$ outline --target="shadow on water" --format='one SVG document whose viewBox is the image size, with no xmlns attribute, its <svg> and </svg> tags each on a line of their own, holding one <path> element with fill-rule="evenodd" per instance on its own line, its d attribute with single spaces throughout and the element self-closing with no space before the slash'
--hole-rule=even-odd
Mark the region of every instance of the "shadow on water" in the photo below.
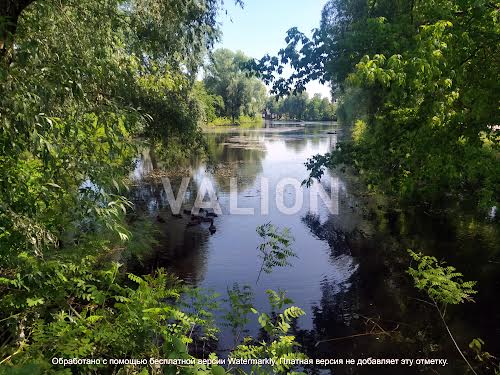
<svg viewBox="0 0 500 375">
<path fill-rule="evenodd" d="M 294 325 L 294 331 L 304 350 L 311 358 L 447 358 L 449 363 L 446 367 L 354 366 L 338 366 L 309 369 L 313 373 L 356 374 L 457 374 L 464 373 L 464 367 L 435 312 L 414 298 L 423 298 L 412 286 L 406 271 L 410 262 L 405 249 L 421 250 L 446 260 L 464 273 L 465 279 L 478 280 L 478 294 L 475 302 L 449 309 L 448 322 L 461 348 L 466 349 L 472 338 L 481 337 L 486 343 L 486 349 L 493 353 L 500 353 L 500 311 L 495 291 L 499 290 L 500 276 L 499 232 L 497 222 L 486 222 L 463 210 L 452 217 L 432 215 L 414 210 L 395 210 L 369 196 L 357 177 L 343 172 L 331 172 L 333 177 L 338 177 L 339 211 L 335 216 L 322 207 L 314 214 L 309 207 L 309 189 L 302 189 L 304 205 L 295 215 L 284 215 L 274 205 L 278 193 L 273 189 L 281 178 L 291 177 L 300 181 L 308 175 L 303 163 L 309 156 L 332 150 L 342 132 L 333 124 L 266 123 L 263 129 L 217 129 L 206 134 L 209 154 L 207 160 L 196 160 L 191 163 L 189 186 L 183 202 L 183 208 L 191 208 L 203 178 L 208 178 L 214 185 L 223 214 L 214 220 L 218 230 L 211 235 L 206 224 L 188 227 L 189 216 L 172 217 L 161 181 L 141 180 L 142 176 L 154 170 L 156 163 L 146 151 L 141 157 L 137 169 L 131 177 L 139 181 L 130 193 L 141 216 L 147 216 L 156 221 L 160 234 L 155 250 L 128 266 L 136 273 L 146 273 L 163 266 L 189 283 L 224 294 L 234 283 L 251 285 L 254 290 L 256 309 L 268 310 L 265 289 L 283 289 L 307 314 Z M 288 227 L 295 238 L 294 249 L 298 256 L 289 268 L 278 269 L 255 284 L 260 265 L 256 248 L 260 242 L 254 228 L 269 221 L 281 227 Z M 254 208 L 255 215 L 229 215 L 229 180 L 230 176 L 238 179 L 238 207 Z M 269 212 L 263 216 L 261 210 L 262 178 L 269 180 Z M 219 343 L 221 349 L 232 345 L 231 330 L 222 329 Z M 293 205 L 295 197 L 293 190 L 287 188 L 279 195 L 288 207 Z M 173 191 L 177 192 L 182 176 L 171 177 Z M 258 326 L 254 323 L 247 327 L 251 335 L 259 336 Z M 327 191 L 332 188 L 326 178 L 321 181 Z"/>
</svg>

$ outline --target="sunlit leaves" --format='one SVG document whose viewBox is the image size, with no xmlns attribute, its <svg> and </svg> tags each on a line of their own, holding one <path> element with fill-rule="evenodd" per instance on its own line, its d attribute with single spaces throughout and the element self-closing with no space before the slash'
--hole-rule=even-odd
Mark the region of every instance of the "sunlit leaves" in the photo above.
<svg viewBox="0 0 500 375">
<path fill-rule="evenodd" d="M 458 304 L 467 301 L 473 301 L 472 295 L 478 293 L 474 288 L 476 281 L 462 281 L 463 275 L 451 266 L 445 266 L 442 262 L 438 262 L 435 257 L 425 255 L 408 250 L 409 254 L 417 263 L 417 268 L 410 267 L 407 272 L 412 276 L 416 288 L 425 291 L 432 300 L 444 305 L 449 304 Z"/>
<path fill-rule="evenodd" d="M 44 299 L 42 298 L 27 298 L 26 303 L 28 307 L 34 307 L 32 306 L 42 305 L 44 303 Z"/>
<path fill-rule="evenodd" d="M 235 283 L 231 289 L 227 289 L 228 298 L 226 301 L 228 304 L 228 309 L 224 315 L 224 319 L 226 323 L 231 329 L 235 340 L 237 340 L 249 322 L 249 314 L 254 311 L 252 301 L 253 303 L 254 293 L 248 284 L 241 287 Z"/>
<path fill-rule="evenodd" d="M 313 158 L 307 165 L 311 172 L 311 178 L 320 178 L 325 166 L 330 167 L 345 163 L 353 165 L 362 172 L 368 183 L 407 202 L 438 205 L 447 197 L 474 199 L 482 208 L 497 205 L 500 172 L 495 153 L 485 149 L 481 134 L 489 133 L 498 121 L 498 106 L 492 98 L 498 90 L 498 69 L 493 68 L 497 63 L 499 33 L 487 4 L 467 1 L 462 3 L 425 1 L 416 3 L 387 1 L 370 3 L 363 0 L 345 2 L 330 0 L 323 13 L 322 38 L 327 44 L 331 62 L 325 66 L 341 89 L 341 98 L 337 113 L 340 120 L 350 127 L 362 120 L 366 126 L 361 140 L 354 129 L 354 142 L 345 139 L 339 149 L 324 156 Z M 486 144 L 499 144 L 491 139 Z"/>
<path fill-rule="evenodd" d="M 260 114 L 263 109 L 266 95 L 266 90 L 264 84 L 254 77 L 249 77 L 244 65 L 248 62 L 249 58 L 239 51 L 235 52 L 225 49 L 218 49 L 211 54 L 210 62 L 207 66 L 204 82 L 206 88 L 212 95 L 216 95 L 222 98 L 223 105 L 218 105 L 215 113 L 219 116 L 226 116 L 232 119 L 233 121 L 241 115 L 255 117 Z"/>
</svg>

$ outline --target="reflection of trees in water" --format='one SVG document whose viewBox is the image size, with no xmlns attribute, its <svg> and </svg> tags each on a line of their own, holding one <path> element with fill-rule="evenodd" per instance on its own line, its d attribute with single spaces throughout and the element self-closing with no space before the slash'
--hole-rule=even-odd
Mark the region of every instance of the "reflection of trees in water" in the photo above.
<svg viewBox="0 0 500 375">
<path fill-rule="evenodd" d="M 322 296 L 319 302 L 312 306 L 312 314 L 313 330 L 302 330 L 294 326 L 295 333 L 299 342 L 303 345 L 303 349 L 310 358 L 349 358 L 344 356 L 339 351 L 335 343 L 327 342 L 318 344 L 320 341 L 334 337 L 340 337 L 352 335 L 356 328 L 353 324 L 356 325 L 354 304 L 350 300 L 352 294 L 343 286 L 330 281 L 325 278 L 321 283 Z M 346 348 L 347 346 L 345 342 L 341 344 Z M 318 373 L 317 370 L 311 373 Z"/>
<path fill-rule="evenodd" d="M 332 255 L 346 254 L 350 254 L 350 248 L 348 242 L 348 236 L 354 234 L 346 234 L 343 230 L 337 229 L 331 219 L 331 214 L 325 222 L 321 223 L 319 216 L 310 212 L 309 212 L 300 219 L 309 229 L 314 236 L 320 240 L 327 242 L 332 251 Z"/>
<path fill-rule="evenodd" d="M 302 217 L 302 221 L 315 237 L 328 243 L 331 250 L 331 260 L 336 264 L 349 254 L 356 254 L 356 272 L 349 278 L 324 278 L 321 282 L 321 300 L 312 306 L 313 330 L 298 330 L 297 336 L 308 355 L 314 358 L 362 358 L 375 357 L 379 354 L 386 358 L 401 358 L 405 349 L 411 352 L 410 346 L 403 350 L 398 345 L 398 333 L 391 333 L 391 338 L 384 334 L 376 335 L 365 335 L 373 329 L 375 333 L 380 331 L 376 323 L 385 330 L 391 330 L 397 325 L 394 321 L 404 320 L 401 310 L 404 293 L 391 282 L 389 276 L 392 270 L 388 269 L 383 259 L 379 259 L 379 254 L 376 247 L 381 239 L 374 241 L 363 238 L 355 226 L 340 224 L 346 215 L 356 216 L 349 210 L 343 215 L 330 215 L 322 222 L 319 216 L 309 213 Z M 347 374 L 360 373 L 360 369 L 351 370 L 357 366 L 333 366 L 329 369 L 336 374 Z M 372 373 L 397 374 L 400 369 L 377 372 L 371 368 Z"/>
<path fill-rule="evenodd" d="M 133 180 L 138 181 L 157 171 L 167 171 L 171 170 L 172 162 L 164 159 L 164 157 L 156 151 L 153 145 L 147 145 L 139 148 L 135 163 L 135 167 L 131 173 L 130 171 L 129 177 Z M 182 167 L 186 169 L 192 166 L 200 164 L 201 159 L 201 155 L 197 154 L 193 154 L 190 158 L 177 161 L 175 167 L 177 168 Z"/>
<path fill-rule="evenodd" d="M 494 275 L 485 271 L 483 253 L 470 257 L 460 253 L 460 249 L 468 249 L 474 246 L 463 242 L 475 241 L 477 250 L 479 240 L 485 249 L 491 248 L 490 229 L 484 238 L 469 227 L 469 234 L 463 234 L 464 228 L 456 225 L 452 220 L 419 215 L 414 212 L 410 214 L 391 210 L 374 216 L 368 224 L 357 218 L 358 228 L 363 226 L 363 237 L 355 226 L 357 201 L 355 197 L 343 194 L 344 208 L 342 216 L 330 216 L 323 222 L 316 215 L 305 215 L 302 220 L 316 237 L 328 242 L 332 250 L 332 258 L 337 254 L 346 251 L 356 257 L 359 266 L 349 285 L 326 279 L 321 283 L 322 298 L 312 308 L 313 330 L 297 329 L 296 334 L 306 353 L 313 358 L 437 358 L 447 358 L 449 363 L 446 367 L 438 369 L 440 374 L 450 374 L 464 373 L 464 365 L 441 324 L 436 322 L 436 316 L 432 308 L 414 299 L 420 297 L 405 273 L 409 261 L 404 250 L 406 247 L 434 249 L 439 245 L 441 254 L 451 254 L 454 248 L 457 259 L 468 259 L 470 265 L 453 263 L 473 276 L 476 267 L 479 263 L 483 266 L 476 276 L 486 278 Z M 497 333 L 490 327 L 495 327 L 495 311 L 491 306 L 496 306 L 495 297 L 486 295 L 482 303 L 470 304 L 449 311 L 448 318 L 454 334 L 460 338 L 461 346 L 465 348 L 472 337 L 477 334 L 467 323 L 471 317 L 481 316 L 481 323 L 493 337 L 490 341 L 494 347 Z M 393 366 L 345 366 L 332 366 L 329 370 L 334 374 L 418 374 L 425 370 L 416 366 L 409 367 Z M 374 321 L 390 334 L 380 334 L 380 329 L 376 327 L 375 334 L 370 334 Z M 343 228 L 355 228 L 349 232 Z M 490 309 L 484 307 L 487 302 Z"/>
<path fill-rule="evenodd" d="M 135 204 L 136 211 L 135 215 L 148 218 L 156 222 L 159 231 L 157 244 L 150 253 L 146 254 L 140 262 L 136 260 L 128 266 L 131 272 L 140 274 L 149 273 L 158 268 L 163 267 L 170 271 L 174 271 L 177 276 L 186 281 L 195 283 L 202 279 L 206 269 L 207 247 L 208 238 L 210 235 L 206 226 L 201 225 L 197 227 L 186 227 L 187 223 L 190 219 L 189 215 L 185 215 L 181 218 L 174 218 L 171 214 L 163 184 L 148 183 L 135 186 L 130 190 L 129 197 Z M 193 184 L 191 182 L 186 195 L 185 207 L 191 207 L 195 197 Z M 177 193 L 180 183 L 180 178 L 171 180 L 173 191 Z M 162 217 L 162 222 L 157 222 L 157 216 Z"/>
<path fill-rule="evenodd" d="M 310 139 L 295 137 L 289 136 L 291 137 L 283 137 L 285 146 L 287 149 L 292 150 L 297 153 L 299 153 L 305 150 L 307 146 L 307 143 L 311 141 Z"/>
<path fill-rule="evenodd" d="M 298 330 L 296 334 L 308 355 L 314 358 L 415 358 L 447 358 L 452 362 L 442 374 L 459 373 L 462 369 L 460 361 L 451 360 L 457 356 L 440 324 L 432 324 L 435 319 L 433 312 L 425 305 L 410 297 L 418 295 L 404 273 L 409 264 L 404 253 L 399 232 L 395 225 L 385 225 L 383 231 L 378 222 L 369 223 L 378 230 L 367 230 L 372 235 L 364 236 L 351 224 L 342 224 L 343 220 L 355 222 L 356 213 L 350 209 L 356 206 L 354 197 L 344 197 L 346 208 L 342 216 L 330 216 L 322 222 L 318 216 L 310 214 L 303 216 L 302 221 L 318 239 L 326 241 L 330 245 L 332 261 L 340 254 L 354 254 L 358 267 L 356 273 L 347 283 L 324 279 L 321 284 L 322 297 L 312 308 L 313 330 Z M 331 366 L 331 374 L 400 374 L 403 368 L 397 366 L 381 367 L 368 367 L 344 366 Z M 405 374 L 415 374 L 422 370 L 415 367 L 405 369 Z M 455 332 L 465 332 L 459 325 Z M 400 225 L 402 220 L 389 220 Z M 344 228 L 355 228 L 349 232 Z"/>
<path fill-rule="evenodd" d="M 136 262 L 130 265 L 132 271 L 139 273 L 147 273 L 159 267 L 164 267 L 174 271 L 180 277 L 186 280 L 195 282 L 202 279 L 206 267 L 208 228 L 204 224 L 193 227 L 186 227 L 188 216 L 184 215 L 181 219 L 172 217 L 168 204 L 166 193 L 161 181 L 152 182 L 148 181 L 132 187 L 129 193 L 129 198 L 135 203 L 137 216 L 147 216 L 156 223 L 156 216 L 161 215 L 163 223 L 157 222 L 160 232 L 158 244 L 152 252 L 143 259 L 142 264 Z M 257 137 L 251 137 L 246 141 L 226 135 L 207 136 L 208 163 L 206 162 L 208 172 L 212 175 L 216 186 L 223 191 L 229 191 L 229 177 L 233 176 L 238 177 L 238 188 L 243 189 L 254 184 L 256 176 L 262 171 L 262 161 L 265 156 L 265 150 Z M 190 182 L 184 201 L 184 207 L 191 208 L 195 200 L 199 188 L 200 178 L 193 178 Z M 156 163 L 151 159 L 155 156 L 147 150 L 141 157 L 140 161 L 147 172 L 151 172 Z M 178 194 L 179 187 L 183 176 L 169 178 L 174 194 Z M 194 167 L 203 165 L 203 160 L 191 161 Z M 223 167 L 223 173 L 217 173 Z"/>
<path fill-rule="evenodd" d="M 338 209 L 338 214 L 332 214 L 325 210 L 321 217 L 314 213 L 308 212 L 301 220 L 317 238 L 327 242 L 332 250 L 332 255 L 345 254 L 351 254 L 359 242 L 364 240 L 367 235 L 376 231 L 372 221 L 363 219 L 368 217 L 367 210 L 361 196 L 351 193 L 358 190 L 353 189 L 341 174 L 337 173 L 338 179 L 335 179 L 331 182 L 329 175 L 324 176 L 321 181 L 316 183 L 320 183 L 328 196 L 336 196 L 332 192 L 332 188 L 337 189 L 338 193 L 336 202 L 333 202 L 333 207 Z M 355 250 L 353 256 L 359 255 Z"/>
<path fill-rule="evenodd" d="M 234 136 L 227 135 L 216 135 L 207 137 L 208 151 L 208 160 L 206 163 L 206 170 L 211 173 L 219 189 L 224 192 L 229 192 L 230 182 L 229 177 L 238 177 L 238 189 L 244 189 L 253 185 L 258 174 L 262 172 L 262 160 L 265 158 L 266 152 L 264 147 L 257 137 L 246 137 Z"/>
<path fill-rule="evenodd" d="M 271 143 L 274 142 L 284 143 L 285 147 L 298 153 L 303 151 L 307 146 L 307 142 L 311 142 L 311 139 L 305 137 L 305 133 L 304 128 L 298 128 L 297 130 L 289 131 L 282 133 L 264 133 L 263 136 L 266 141 Z"/>
<path fill-rule="evenodd" d="M 310 144 L 312 146 L 319 146 L 320 143 L 325 141 L 325 138 L 317 136 L 314 136 L 309 138 Z M 316 147 L 311 147 L 314 148 L 318 148 Z"/>
<path fill-rule="evenodd" d="M 336 144 L 336 135 L 330 136 L 327 138 L 322 134 L 315 134 L 303 132 L 286 132 L 288 133 L 276 134 L 277 135 L 267 134 L 266 136 L 266 140 L 271 141 L 275 140 L 280 142 L 284 142 L 286 148 L 296 153 L 300 153 L 308 148 L 312 150 L 321 148 L 319 146 L 323 143 L 328 142 L 329 149 L 333 149 Z"/>
<path fill-rule="evenodd" d="M 376 358 L 420 358 L 418 350 L 410 340 L 416 337 L 417 329 L 408 324 L 403 328 L 398 322 L 407 320 L 400 310 L 401 306 L 394 306 L 388 296 L 375 298 L 373 292 L 375 288 L 379 289 L 379 295 L 387 292 L 379 279 L 371 279 L 373 274 L 366 275 L 364 267 L 373 260 L 369 260 L 360 262 L 358 271 L 352 279 L 340 283 L 336 280 L 325 277 L 321 282 L 321 297 L 319 301 L 311 306 L 313 328 L 309 330 L 294 326 L 294 333 L 304 352 L 311 358 L 354 359 L 371 357 Z M 333 366 L 321 369 L 334 374 L 401 374 L 401 367 L 379 367 L 367 366 L 363 368 L 356 366 L 349 366 L 345 365 Z M 387 307 L 381 309 L 374 305 L 375 301 L 387 303 Z M 405 374 L 415 374 L 422 369 L 405 369 Z M 317 368 L 308 371 L 313 374 L 320 373 Z M 389 314 L 388 309 L 398 313 Z M 369 283 L 374 285 L 370 288 L 366 288 Z M 404 337 L 399 333 L 404 329 Z"/>
<path fill-rule="evenodd" d="M 329 149 L 332 150 L 336 149 L 338 141 L 337 135 L 330 135 L 328 138 Z"/>
<path fill-rule="evenodd" d="M 151 156 L 150 149 L 146 147 L 138 149 L 138 153 L 139 153 L 135 161 L 135 167 L 129 176 L 132 180 L 138 180 L 144 176 L 152 172 L 156 164 L 153 160 Z"/>
</svg>

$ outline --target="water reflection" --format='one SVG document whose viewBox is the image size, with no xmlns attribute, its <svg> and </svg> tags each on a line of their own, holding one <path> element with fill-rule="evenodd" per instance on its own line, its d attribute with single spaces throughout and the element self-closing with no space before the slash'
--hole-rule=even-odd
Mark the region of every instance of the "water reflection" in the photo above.
<svg viewBox="0 0 500 375">
<path fill-rule="evenodd" d="M 266 123 L 264 129 L 245 129 L 215 130 L 207 134 L 208 160 L 196 160 L 191 163 L 191 180 L 182 206 L 188 209 L 193 205 L 202 180 L 207 177 L 215 186 L 219 203 L 224 214 L 216 219 L 217 232 L 211 236 L 206 225 L 187 227 L 188 217 L 176 218 L 171 215 L 161 181 L 144 181 L 131 190 L 131 196 L 140 211 L 154 220 L 159 215 L 165 223 L 157 223 L 161 234 L 157 249 L 137 267 L 146 273 L 157 267 L 165 267 L 189 282 L 223 294 L 233 283 L 253 285 L 256 309 L 267 310 L 266 289 L 286 289 L 290 298 L 307 313 L 293 328 L 308 355 L 319 358 L 397 358 L 446 357 L 453 363 L 445 369 L 438 369 L 441 374 L 461 373 L 461 363 L 433 312 L 411 298 L 417 295 L 405 273 L 408 259 L 404 250 L 408 247 L 428 250 L 464 270 L 468 278 L 479 280 L 482 285 L 476 304 L 470 304 L 452 316 L 451 323 L 463 348 L 474 337 L 483 337 L 493 352 L 500 347 L 498 340 L 500 315 L 495 296 L 486 292 L 499 287 L 499 234 L 494 222 L 487 226 L 475 222 L 473 216 L 457 215 L 453 221 L 448 218 L 432 218 L 424 213 L 395 211 L 386 205 L 381 210 L 378 202 L 372 202 L 357 178 L 337 171 L 339 195 L 339 215 L 332 215 L 323 207 L 318 213 L 310 213 L 308 189 L 303 188 L 304 205 L 296 215 L 284 215 L 275 206 L 277 182 L 286 176 L 301 180 L 308 175 L 303 161 L 314 154 L 325 153 L 334 148 L 342 132 L 332 124 L 286 124 Z M 288 227 L 295 238 L 294 249 L 298 256 L 289 268 L 278 269 L 255 284 L 260 266 L 256 248 L 260 242 L 254 228 L 269 221 L 281 227 Z M 238 206 L 255 208 L 256 216 L 229 215 L 229 177 L 238 178 Z M 401 367 L 353 368 L 344 366 L 324 369 L 327 373 L 344 374 L 360 373 L 401 374 Z M 144 153 L 133 176 L 138 177 L 154 169 L 154 159 Z M 269 179 L 269 213 L 261 216 L 262 177 Z M 223 329 L 219 346 L 223 348 L 232 344 L 231 332 Z M 288 189 L 283 192 L 283 199 L 288 206 L 293 205 L 294 193 Z M 175 193 L 180 185 L 180 176 L 170 179 Z M 259 335 L 258 325 L 248 326 L 251 335 Z M 422 368 L 405 368 L 407 374 L 420 373 Z M 331 188 L 326 177 L 322 183 L 327 191 Z M 429 343 L 435 344 L 441 350 L 435 354 Z M 483 315 L 481 322 L 474 321 L 480 310 Z M 381 329 L 391 334 L 364 334 L 368 332 L 377 333 Z M 328 134 L 334 128 L 338 134 Z"/>
</svg>

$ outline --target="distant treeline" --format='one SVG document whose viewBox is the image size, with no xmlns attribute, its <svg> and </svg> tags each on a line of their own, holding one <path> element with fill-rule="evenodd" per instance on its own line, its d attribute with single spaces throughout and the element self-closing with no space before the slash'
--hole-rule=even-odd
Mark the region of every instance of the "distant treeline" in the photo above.
<svg viewBox="0 0 500 375">
<path fill-rule="evenodd" d="M 282 119 L 307 120 L 316 121 L 330 121 L 336 119 L 336 105 L 327 98 L 322 98 L 321 94 L 315 94 L 311 99 L 306 92 L 294 95 L 290 95 L 283 98 L 279 98 L 275 96 L 270 97 L 267 101 L 266 105 L 266 109 L 273 118 Z"/>
<path fill-rule="evenodd" d="M 203 80 L 196 83 L 196 93 L 204 109 L 205 119 L 208 123 L 215 124 L 241 123 L 252 121 L 261 121 L 263 112 L 267 118 L 305 120 L 334 120 L 336 107 L 327 98 L 323 98 L 318 93 L 311 99 L 306 92 L 281 98 L 273 96 L 268 96 L 266 86 L 257 78 L 249 75 L 245 67 L 250 59 L 240 51 L 233 52 L 227 49 L 218 49 L 212 53 L 209 62 L 205 68 L 205 76 Z"/>
</svg>

